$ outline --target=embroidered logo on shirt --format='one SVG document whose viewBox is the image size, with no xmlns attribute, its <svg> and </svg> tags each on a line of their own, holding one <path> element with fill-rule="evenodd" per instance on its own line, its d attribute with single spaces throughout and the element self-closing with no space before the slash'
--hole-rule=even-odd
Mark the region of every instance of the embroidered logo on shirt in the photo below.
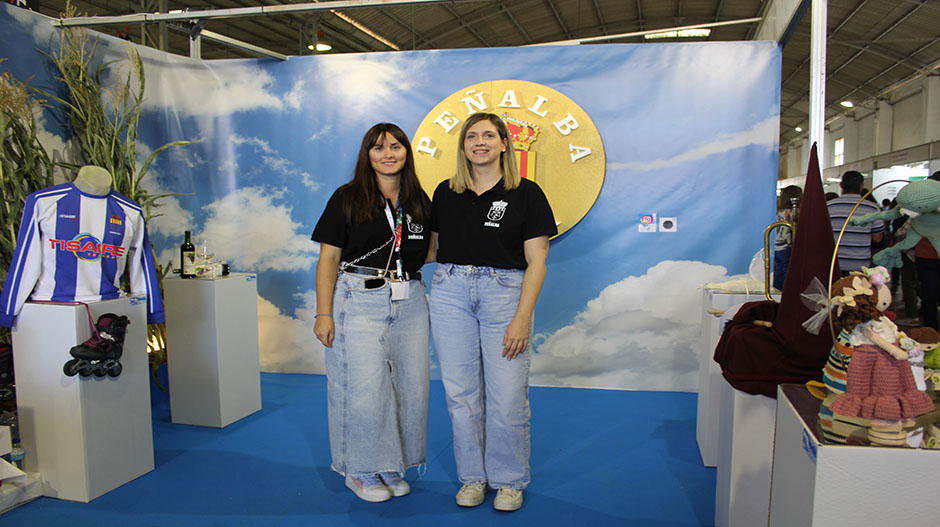
<svg viewBox="0 0 940 527">
<path fill-rule="evenodd" d="M 503 217 L 507 207 L 508 203 L 501 200 L 493 202 L 489 211 L 488 210 L 487 218 L 492 221 L 499 221 Z"/>
<path fill-rule="evenodd" d="M 410 214 L 406 214 L 406 221 L 408 228 L 409 232 L 416 234 L 423 232 L 423 225 L 419 224 L 412 223 L 412 218 Z"/>
</svg>

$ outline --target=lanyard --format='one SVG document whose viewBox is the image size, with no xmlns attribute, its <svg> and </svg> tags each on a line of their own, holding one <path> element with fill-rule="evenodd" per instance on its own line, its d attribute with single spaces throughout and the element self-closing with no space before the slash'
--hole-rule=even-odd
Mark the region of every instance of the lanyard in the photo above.
<svg viewBox="0 0 940 527">
<path fill-rule="evenodd" d="M 389 225 L 395 236 L 395 242 L 392 253 L 397 254 L 396 265 L 397 271 L 400 277 L 402 274 L 401 246 L 402 240 L 402 221 L 403 213 L 399 199 L 396 204 L 396 210 L 394 220 L 389 200 L 386 200 L 385 212 Z"/>
</svg>

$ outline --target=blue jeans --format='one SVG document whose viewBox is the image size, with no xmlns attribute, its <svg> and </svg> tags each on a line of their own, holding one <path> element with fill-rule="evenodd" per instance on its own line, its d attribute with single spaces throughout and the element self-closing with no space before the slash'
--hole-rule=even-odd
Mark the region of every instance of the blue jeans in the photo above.
<svg viewBox="0 0 940 527">
<path fill-rule="evenodd" d="M 773 269 L 773 274 L 772 285 L 777 289 L 782 291 L 788 269 L 791 253 L 791 247 L 787 247 L 786 249 L 774 250 Z"/>
<path fill-rule="evenodd" d="M 487 483 L 492 487 L 523 489 L 529 484 L 530 427 L 529 422 L 528 378 L 532 352 L 527 350 L 510 361 L 502 356 L 504 334 L 516 311 L 520 296 L 524 271 L 445 264 L 440 264 L 434 274 L 430 296 L 431 326 L 453 428 L 455 455 L 459 480 L 464 484 Z"/>
<path fill-rule="evenodd" d="M 333 348 L 326 348 L 326 365 L 328 380 L 328 418 L 333 469 L 343 475 L 389 471 L 403 473 L 407 468 L 425 463 L 429 380 L 429 316 L 424 283 L 419 280 L 409 281 L 409 299 L 392 301 L 389 282 L 376 289 L 365 289 L 364 277 L 340 272 L 337 279 L 333 302 L 335 333 Z"/>
</svg>

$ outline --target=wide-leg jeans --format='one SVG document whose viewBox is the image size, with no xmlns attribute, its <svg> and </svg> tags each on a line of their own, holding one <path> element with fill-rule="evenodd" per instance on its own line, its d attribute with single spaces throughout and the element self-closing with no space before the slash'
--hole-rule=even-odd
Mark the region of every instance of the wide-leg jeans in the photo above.
<svg viewBox="0 0 940 527">
<path fill-rule="evenodd" d="M 525 489 L 530 480 L 529 462 L 530 450 L 530 410 L 528 396 L 528 378 L 532 353 L 528 349 L 510 361 L 502 356 L 504 334 L 516 311 L 520 297 L 524 271 L 448 264 L 440 264 L 433 277 L 430 298 L 431 326 L 453 429 L 455 455 L 459 480 L 464 484 L 487 483 L 494 488 Z"/>
<path fill-rule="evenodd" d="M 334 290 L 333 311 L 335 329 L 334 346 L 325 350 L 328 381 L 328 415 L 332 468 L 343 475 L 389 471 L 402 473 L 409 468 L 426 463 L 426 443 L 429 379 L 429 319 L 425 285 L 421 280 L 409 280 L 409 298 L 392 301 L 389 282 L 375 289 L 366 289 L 364 276 L 340 273 Z"/>
</svg>

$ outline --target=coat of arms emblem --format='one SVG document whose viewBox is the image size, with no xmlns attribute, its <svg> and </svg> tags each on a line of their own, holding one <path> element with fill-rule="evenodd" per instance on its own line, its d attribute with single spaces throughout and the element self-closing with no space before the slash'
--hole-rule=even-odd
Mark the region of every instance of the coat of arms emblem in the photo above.
<svg viewBox="0 0 940 527">
<path fill-rule="evenodd" d="M 509 203 L 501 200 L 493 202 L 489 211 L 488 210 L 487 218 L 492 221 L 499 221 L 503 216 Z"/>
<path fill-rule="evenodd" d="M 406 214 L 406 221 L 408 228 L 409 232 L 416 234 L 423 232 L 423 225 L 419 224 L 413 223 L 410 214 Z"/>
</svg>

